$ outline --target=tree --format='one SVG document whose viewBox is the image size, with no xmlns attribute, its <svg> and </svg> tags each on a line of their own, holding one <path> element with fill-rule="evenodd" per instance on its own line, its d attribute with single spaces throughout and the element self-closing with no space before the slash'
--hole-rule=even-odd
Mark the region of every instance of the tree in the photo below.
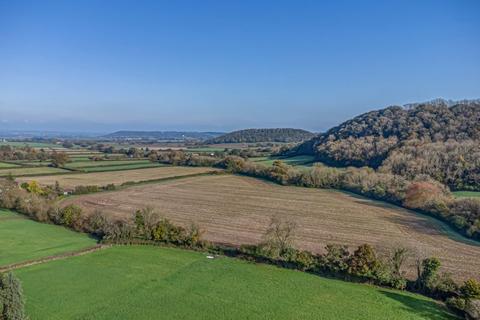
<svg viewBox="0 0 480 320">
<path fill-rule="evenodd" d="M 53 153 L 52 151 L 51 157 L 52 165 L 55 167 L 61 167 L 65 165 L 69 160 L 69 157 L 67 153 L 63 152 L 58 152 L 54 151 Z"/>
<path fill-rule="evenodd" d="M 378 268 L 380 263 L 377 258 L 375 251 L 373 247 L 367 244 L 363 244 L 358 247 L 354 252 L 350 259 L 349 264 L 349 272 L 354 275 L 361 276 L 371 276 L 376 269 Z"/>
<path fill-rule="evenodd" d="M 417 267 L 419 275 L 417 279 L 417 286 L 419 290 L 424 291 L 433 291 L 435 288 L 435 284 L 438 277 L 438 271 L 441 265 L 440 260 L 434 257 L 430 257 L 432 258 L 427 258 L 421 261 L 421 263 L 417 261 Z"/>
<path fill-rule="evenodd" d="M 466 281 L 465 282 L 460 289 L 460 290 L 462 294 L 465 298 L 480 298 L 480 282 L 474 279 L 470 279 Z"/>
<path fill-rule="evenodd" d="M 20 281 L 15 277 L 13 273 L 6 274 L 0 274 L 0 320 L 23 320 L 28 318 L 25 313 L 23 293 Z"/>
<path fill-rule="evenodd" d="M 402 277 L 401 267 L 407 259 L 408 251 L 406 248 L 398 248 L 396 249 L 395 249 L 390 259 L 390 262 L 393 276 L 398 277 Z"/>
<path fill-rule="evenodd" d="M 273 217 L 267 230 L 264 236 L 264 241 L 262 246 L 268 256 L 275 258 L 283 257 L 289 250 L 293 248 L 293 240 L 296 228 L 296 224 L 292 221 L 284 221 L 277 217 Z"/>
</svg>

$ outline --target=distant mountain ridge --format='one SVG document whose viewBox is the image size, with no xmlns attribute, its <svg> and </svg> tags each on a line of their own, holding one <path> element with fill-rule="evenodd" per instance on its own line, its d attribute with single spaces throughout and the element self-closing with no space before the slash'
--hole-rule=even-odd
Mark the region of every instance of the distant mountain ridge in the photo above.
<svg viewBox="0 0 480 320">
<path fill-rule="evenodd" d="M 115 132 L 102 136 L 102 138 L 109 139 L 119 140 L 124 139 L 143 139 L 150 140 L 148 139 L 157 140 L 176 140 L 180 141 L 185 140 L 200 140 L 202 141 L 220 136 L 225 133 L 221 132 L 200 132 L 178 131 L 129 131 L 123 130 Z"/>
<path fill-rule="evenodd" d="M 313 133 L 302 129 L 284 128 L 264 128 L 260 129 L 244 129 L 228 133 L 212 139 L 207 140 L 206 143 L 210 144 L 231 143 L 247 143 L 270 142 L 300 142 L 311 138 L 315 136 Z"/>
</svg>

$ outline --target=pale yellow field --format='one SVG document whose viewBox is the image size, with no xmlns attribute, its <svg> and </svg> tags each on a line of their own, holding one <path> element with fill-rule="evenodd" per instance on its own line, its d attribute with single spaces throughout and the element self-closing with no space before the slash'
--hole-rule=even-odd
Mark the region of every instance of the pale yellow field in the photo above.
<svg viewBox="0 0 480 320">
<path fill-rule="evenodd" d="M 295 221 L 298 225 L 296 246 L 320 253 L 327 243 L 345 244 L 355 246 L 364 243 L 372 244 L 382 251 L 394 247 L 407 247 L 411 252 L 409 274 L 413 276 L 413 254 L 422 257 L 435 256 L 441 259 L 444 265 L 444 270 L 450 272 L 458 279 L 464 279 L 470 277 L 480 277 L 480 245 L 461 238 L 436 220 L 396 207 L 335 191 L 294 187 L 287 187 L 276 185 L 252 178 L 229 175 L 194 177 L 170 181 L 160 184 L 152 184 L 132 187 L 119 191 L 81 196 L 66 200 L 64 204 L 73 203 L 82 206 L 87 214 L 99 208 L 106 214 L 122 217 L 133 214 L 136 209 L 148 206 L 156 208 L 158 212 L 178 223 L 186 225 L 192 222 L 198 223 L 205 232 L 205 238 L 211 241 L 236 245 L 259 242 L 272 216 L 277 216 Z"/>
<path fill-rule="evenodd" d="M 113 183 L 113 184 L 118 185 L 127 182 L 135 182 L 160 179 L 195 174 L 205 173 L 214 171 L 216 169 L 199 167 L 169 167 L 165 167 L 151 168 L 119 171 L 115 171 L 92 173 L 85 173 L 62 175 L 17 178 L 17 181 L 22 182 L 35 180 L 36 181 L 43 185 L 54 185 L 57 180 L 62 188 L 73 188 L 79 185 L 95 185 L 102 186 Z"/>
</svg>

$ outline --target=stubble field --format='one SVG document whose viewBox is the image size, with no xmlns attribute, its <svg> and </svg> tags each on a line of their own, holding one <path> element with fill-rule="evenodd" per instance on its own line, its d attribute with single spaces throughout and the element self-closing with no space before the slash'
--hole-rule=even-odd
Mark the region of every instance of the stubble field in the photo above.
<svg viewBox="0 0 480 320">
<path fill-rule="evenodd" d="M 413 263 L 414 257 L 436 256 L 443 261 L 443 270 L 451 273 L 458 280 L 479 276 L 480 264 L 480 244 L 461 237 L 439 221 L 397 207 L 336 191 L 280 186 L 252 178 L 229 175 L 205 176 L 181 179 L 159 184 L 151 184 L 132 187 L 119 191 L 87 195 L 67 199 L 63 204 L 74 203 L 83 207 L 86 214 L 100 208 L 105 214 L 121 217 L 132 215 L 135 210 L 147 206 L 152 206 L 163 215 L 178 223 L 186 225 L 192 222 L 198 223 L 205 232 L 205 238 L 211 241 L 235 245 L 259 242 L 273 215 L 297 222 L 296 246 L 316 252 L 321 252 L 327 243 L 345 244 L 355 246 L 364 243 L 372 244 L 382 251 L 401 246 L 410 249 L 411 254 L 409 273 L 413 275 Z"/>
<path fill-rule="evenodd" d="M 28 178 L 18 178 L 17 181 L 24 182 L 34 180 L 43 185 L 54 185 L 57 180 L 62 188 L 73 188 L 79 185 L 95 185 L 102 186 L 113 183 L 113 184 L 118 185 L 127 182 L 135 182 L 152 180 L 204 173 L 215 171 L 215 169 L 202 167 L 166 167 L 150 168 L 133 170 L 101 172 L 93 173 L 84 173 L 63 175 L 43 176 Z"/>
</svg>

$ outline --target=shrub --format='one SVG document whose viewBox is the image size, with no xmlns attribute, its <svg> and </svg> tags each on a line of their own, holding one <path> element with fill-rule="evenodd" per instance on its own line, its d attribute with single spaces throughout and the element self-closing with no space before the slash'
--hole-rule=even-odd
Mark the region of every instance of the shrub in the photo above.
<svg viewBox="0 0 480 320">
<path fill-rule="evenodd" d="M 377 259 L 375 251 L 373 247 L 367 244 L 363 244 L 358 247 L 350 257 L 349 264 L 348 272 L 354 275 L 359 276 L 368 277 L 372 277 L 373 273 L 379 268 L 380 264 L 379 260 Z"/>
</svg>

